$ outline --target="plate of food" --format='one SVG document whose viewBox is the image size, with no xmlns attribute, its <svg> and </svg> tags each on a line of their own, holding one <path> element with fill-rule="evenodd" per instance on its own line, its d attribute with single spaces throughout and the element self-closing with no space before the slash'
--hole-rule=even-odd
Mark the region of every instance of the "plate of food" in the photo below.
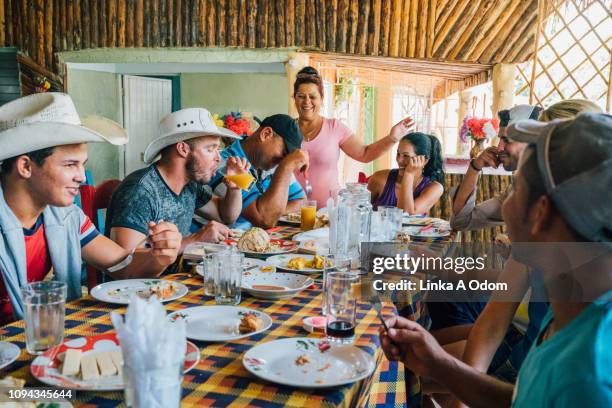
<svg viewBox="0 0 612 408">
<path fill-rule="evenodd" d="M 295 254 L 290 255 L 276 255 L 266 259 L 269 264 L 274 266 L 278 269 L 288 271 L 306 273 L 323 272 L 324 266 L 325 258 L 319 255 Z"/>
<path fill-rule="evenodd" d="M 189 245 L 184 249 L 183 254 L 183 258 L 190 261 L 202 262 L 204 256 L 212 253 L 216 253 L 224 250 L 228 248 L 226 244 L 217 244 L 202 242 L 197 242 Z"/>
<path fill-rule="evenodd" d="M 271 327 L 272 323 L 270 316 L 262 312 L 243 307 L 231 306 L 212 305 L 210 306 L 203 306 L 193 307 L 174 312 L 168 315 L 168 319 L 172 321 L 179 319 L 184 319 L 186 324 L 186 332 L 187 338 L 195 340 L 210 342 L 221 342 L 237 340 L 260 333 Z"/>
<path fill-rule="evenodd" d="M 124 381 L 122 373 L 123 359 L 120 345 L 115 332 L 110 332 L 104 334 L 70 339 L 36 357 L 29 368 L 35 378 L 44 383 L 58 388 L 95 391 L 116 391 L 124 388 Z M 200 351 L 196 345 L 187 340 L 183 373 L 187 372 L 196 366 L 200 358 Z"/>
<path fill-rule="evenodd" d="M 401 233 L 406 234 L 413 240 L 439 240 L 444 238 L 450 236 L 451 231 L 450 226 L 430 224 L 422 227 L 420 226 L 414 226 L 406 227 L 402 229 Z"/>
<path fill-rule="evenodd" d="M 298 248 L 298 244 L 292 241 L 279 239 L 271 239 L 269 234 L 261 228 L 253 227 L 244 233 L 238 241 L 228 240 L 230 244 L 235 243 L 238 250 L 248 256 L 263 258 L 274 255 L 295 252 Z"/>
<path fill-rule="evenodd" d="M 4 341 L 0 341 L 0 369 L 6 367 L 15 361 L 20 355 L 20 350 L 18 346 L 12 343 Z"/>
<path fill-rule="evenodd" d="M 162 302 L 166 302 L 180 298 L 184 296 L 188 293 L 188 289 L 184 284 L 168 280 L 154 279 L 127 279 L 107 282 L 96 286 L 90 291 L 92 297 L 103 302 L 119 304 L 129 304 L 130 295 L 133 293 L 142 298 L 147 299 L 154 295 Z"/>
<path fill-rule="evenodd" d="M 299 252 L 309 254 L 327 254 L 329 251 L 329 226 L 299 233 L 294 236 L 293 240 L 299 242 L 298 250 Z"/>
<path fill-rule="evenodd" d="M 290 273 L 266 273 L 256 272 L 248 275 L 243 275 L 242 284 L 242 288 L 256 298 L 267 299 L 278 299 L 291 297 L 306 289 L 314 283 L 308 276 Z"/>
<path fill-rule="evenodd" d="M 353 345 L 334 345 L 323 339 L 305 338 L 284 338 L 257 345 L 246 352 L 243 358 L 243 366 L 255 376 L 274 383 L 301 388 L 322 388 L 333 387 L 351 383 L 361 380 L 371 375 L 376 366 L 374 358 L 365 351 Z"/>
</svg>

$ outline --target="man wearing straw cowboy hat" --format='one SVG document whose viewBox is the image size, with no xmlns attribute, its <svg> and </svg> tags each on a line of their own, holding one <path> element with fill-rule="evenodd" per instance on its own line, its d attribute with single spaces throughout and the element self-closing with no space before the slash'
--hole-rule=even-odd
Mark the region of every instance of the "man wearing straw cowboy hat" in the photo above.
<svg viewBox="0 0 612 408">
<path fill-rule="evenodd" d="M 2 320 L 10 320 L 12 316 L 22 319 L 24 312 L 19 289 L 29 282 L 43 280 L 52 267 L 55 279 L 67 283 L 68 300 L 81 297 L 81 272 L 83 260 L 116 278 L 153 277 L 158 275 L 176 260 L 181 239 L 175 225 L 165 222 L 148 224 L 148 239 L 152 248 L 135 252 L 124 249 L 109 239 L 99 234 L 87 216 L 73 202 L 79 191 L 79 184 L 85 181 L 84 166 L 87 159 L 87 142 L 107 142 L 118 145 L 127 143 L 127 134 L 117 123 L 104 118 L 92 117 L 81 120 L 70 97 L 61 93 L 33 94 L 0 106 L 0 159 L 2 166 L 0 177 L 0 269 L 2 277 L 0 284 L 0 303 Z"/>
<path fill-rule="evenodd" d="M 127 177 L 114 193 L 107 214 L 107 223 L 111 239 L 125 248 L 134 247 L 146 234 L 147 222 L 162 219 L 175 223 L 183 236 L 182 247 L 194 242 L 210 242 L 217 243 L 229 238 L 229 229 L 225 224 L 231 224 L 238 218 L 242 205 L 240 189 L 233 183 L 224 179 L 227 191 L 224 197 L 212 196 L 212 190 L 206 184 L 216 172 L 222 161 L 219 152 L 221 136 L 239 140 L 238 135 L 227 129 L 217 127 L 208 110 L 201 108 L 187 108 L 172 113 L 161 119 L 159 127 L 160 135 L 147 146 L 144 155 L 145 163 L 152 163 L 160 156 L 159 160 L 147 167 L 134 172 Z M 227 160 L 227 174 L 238 174 L 247 171 L 248 167 L 246 160 L 229 156 Z M 211 221 L 196 232 L 190 235 L 190 226 L 195 212 Z"/>
</svg>

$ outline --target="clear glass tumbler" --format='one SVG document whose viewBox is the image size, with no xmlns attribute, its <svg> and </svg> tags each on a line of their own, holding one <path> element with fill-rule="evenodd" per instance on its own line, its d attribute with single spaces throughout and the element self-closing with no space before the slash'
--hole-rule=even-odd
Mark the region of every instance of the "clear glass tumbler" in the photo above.
<svg viewBox="0 0 612 408">
<path fill-rule="evenodd" d="M 360 287 L 360 276 L 355 272 L 331 272 L 326 274 L 325 289 L 326 287 L 325 296 L 327 313 L 326 316 L 326 326 L 325 331 L 327 339 L 331 342 L 342 344 L 349 344 L 354 343 L 356 322 L 356 308 Z"/>
<path fill-rule="evenodd" d="M 65 307 L 67 292 L 67 287 L 65 283 L 57 281 L 40 281 L 25 285 L 21 290 L 21 295 L 25 311 L 24 321 L 25 325 L 26 345 L 26 349 L 29 354 L 38 355 L 62 343 L 64 336 Z"/>
</svg>

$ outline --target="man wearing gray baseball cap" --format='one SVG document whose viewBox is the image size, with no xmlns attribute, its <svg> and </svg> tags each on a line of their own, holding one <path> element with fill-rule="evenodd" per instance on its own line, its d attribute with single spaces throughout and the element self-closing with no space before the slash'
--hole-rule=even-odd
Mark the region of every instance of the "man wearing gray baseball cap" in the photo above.
<svg viewBox="0 0 612 408">
<path fill-rule="evenodd" d="M 381 342 L 388 358 L 401 361 L 414 372 L 430 378 L 449 389 L 459 399 L 470 406 L 557 407 L 583 406 L 594 407 L 612 407 L 612 349 L 608 346 L 612 341 L 612 188 L 612 115 L 584 113 L 571 120 L 557 120 L 547 123 L 532 121 L 517 122 L 508 128 L 508 137 L 530 144 L 522 154 L 512 190 L 504 202 L 502 210 L 512 244 L 513 258 L 542 271 L 552 308 L 544 320 L 540 333 L 521 367 L 516 385 L 505 383 L 478 371 L 446 353 L 429 333 L 417 323 L 398 317 L 387 320 L 388 332 L 381 331 Z"/>
</svg>

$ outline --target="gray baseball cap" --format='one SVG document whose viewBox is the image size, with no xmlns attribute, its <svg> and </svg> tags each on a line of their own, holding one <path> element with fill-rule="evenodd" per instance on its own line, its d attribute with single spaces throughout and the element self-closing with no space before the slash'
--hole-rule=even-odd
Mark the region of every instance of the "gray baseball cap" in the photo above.
<svg viewBox="0 0 612 408">
<path fill-rule="evenodd" d="M 612 246 L 612 115 L 600 113 L 582 113 L 572 119 L 556 120 L 549 122 L 541 122 L 533 120 L 525 120 L 514 123 L 507 128 L 507 136 L 511 139 L 535 146 L 540 174 L 547 192 L 568 224 L 583 237 L 594 242 L 603 242 Z"/>
</svg>

